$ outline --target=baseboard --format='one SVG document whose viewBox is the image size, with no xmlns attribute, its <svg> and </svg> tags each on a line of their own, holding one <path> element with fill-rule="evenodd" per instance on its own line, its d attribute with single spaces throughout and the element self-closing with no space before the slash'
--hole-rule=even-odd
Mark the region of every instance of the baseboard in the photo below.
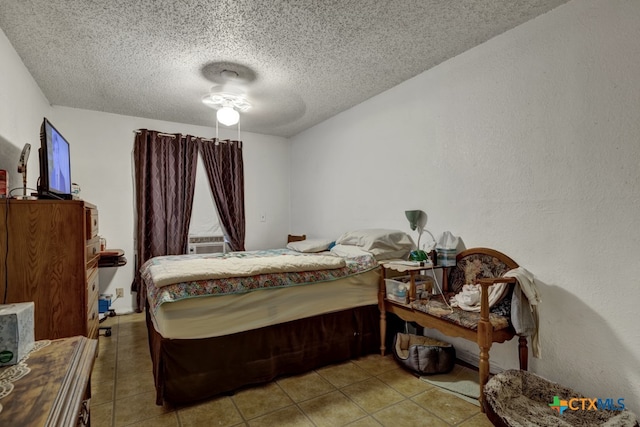
<svg viewBox="0 0 640 427">
<path fill-rule="evenodd" d="M 478 354 L 456 349 L 456 357 L 463 362 L 472 366 L 477 369 L 479 368 L 479 356 Z M 493 363 L 490 358 L 490 374 L 496 374 L 504 371 L 505 369 L 502 367 Z"/>
</svg>

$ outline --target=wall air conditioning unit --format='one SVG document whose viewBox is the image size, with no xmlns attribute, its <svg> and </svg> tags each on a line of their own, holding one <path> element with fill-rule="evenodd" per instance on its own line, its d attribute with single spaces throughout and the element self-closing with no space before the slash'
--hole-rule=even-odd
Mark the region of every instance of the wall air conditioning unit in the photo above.
<svg viewBox="0 0 640 427">
<path fill-rule="evenodd" d="M 189 236 L 188 253 L 191 254 L 227 253 L 227 246 L 223 235 L 217 236 Z"/>
</svg>

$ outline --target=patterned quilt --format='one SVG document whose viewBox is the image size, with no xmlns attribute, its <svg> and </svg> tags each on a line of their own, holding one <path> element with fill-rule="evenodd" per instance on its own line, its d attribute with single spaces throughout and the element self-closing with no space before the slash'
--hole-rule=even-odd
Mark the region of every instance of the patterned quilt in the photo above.
<svg viewBox="0 0 640 427">
<path fill-rule="evenodd" d="M 155 314 L 160 304 L 191 298 L 219 295 L 239 294 L 267 288 L 280 288 L 313 284 L 314 283 L 331 281 L 359 274 L 379 268 L 377 261 L 372 256 L 367 255 L 350 258 L 345 258 L 346 263 L 345 267 L 334 269 L 297 272 L 260 274 L 246 277 L 237 277 L 218 279 L 200 280 L 173 284 L 161 287 L 156 287 L 151 279 L 150 270 L 151 266 L 191 259 L 222 258 L 228 258 L 232 257 L 243 258 L 276 257 L 281 255 L 314 256 L 314 254 L 302 253 L 286 249 L 273 249 L 269 250 L 237 252 L 222 254 L 177 255 L 155 257 L 146 262 L 141 269 L 141 274 L 146 286 L 149 305 Z"/>
</svg>

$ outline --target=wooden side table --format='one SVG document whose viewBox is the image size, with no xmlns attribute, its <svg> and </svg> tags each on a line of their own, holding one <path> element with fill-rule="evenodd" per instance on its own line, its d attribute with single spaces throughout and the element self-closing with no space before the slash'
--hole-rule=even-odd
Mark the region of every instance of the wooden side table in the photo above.
<svg viewBox="0 0 640 427">
<path fill-rule="evenodd" d="M 418 273 L 422 271 L 441 269 L 443 270 L 442 278 L 443 280 L 442 289 L 445 293 L 448 289 L 448 268 L 451 267 L 436 265 L 434 266 L 430 264 L 421 266 L 419 265 L 411 265 L 395 262 L 393 260 L 388 262 L 381 262 L 383 275 L 382 276 L 383 282 L 386 275 L 386 271 L 391 270 L 403 273 L 408 273 L 410 277 L 409 302 L 415 301 L 416 295 L 415 278 Z"/>
<path fill-rule="evenodd" d="M 99 253 L 100 257 L 98 263 L 98 268 L 114 267 L 118 267 L 126 265 L 127 261 L 124 255 L 124 250 L 120 249 L 105 249 Z M 99 314 L 99 323 L 101 323 L 105 320 L 107 316 L 111 317 L 116 316 L 116 311 L 109 306 L 105 312 Z M 104 336 L 109 337 L 112 333 L 111 326 L 100 326 L 98 331 L 105 331 Z"/>
<path fill-rule="evenodd" d="M 31 371 L 26 375 L 13 383 L 14 387 L 11 393 L 0 401 L 3 408 L 0 414 L 0 426 L 66 426 L 89 425 L 89 416 L 90 378 L 97 349 L 97 340 L 79 336 L 50 341 L 49 345 L 31 353 L 25 362 Z"/>
<path fill-rule="evenodd" d="M 429 270 L 442 269 L 443 282 L 442 287 L 443 292 L 448 292 L 448 270 L 450 266 L 433 265 L 429 264 L 425 265 L 412 265 L 407 263 L 391 260 L 380 262 L 382 270 L 379 292 L 379 307 L 381 315 L 380 320 L 381 348 L 380 346 L 381 354 L 384 355 L 386 350 L 386 313 L 389 312 L 396 314 L 406 321 L 416 321 L 411 304 L 416 300 L 416 288 L 415 279 L 417 274 L 422 271 Z M 386 292 L 385 279 L 387 276 L 387 270 L 391 270 L 400 273 L 408 273 L 410 278 L 409 295 L 409 300 L 407 304 L 404 304 L 387 299 Z"/>
<path fill-rule="evenodd" d="M 127 261 L 124 255 L 124 251 L 121 249 L 106 249 L 98 253 L 100 256 L 98 263 L 98 267 L 118 267 L 126 265 Z"/>
</svg>

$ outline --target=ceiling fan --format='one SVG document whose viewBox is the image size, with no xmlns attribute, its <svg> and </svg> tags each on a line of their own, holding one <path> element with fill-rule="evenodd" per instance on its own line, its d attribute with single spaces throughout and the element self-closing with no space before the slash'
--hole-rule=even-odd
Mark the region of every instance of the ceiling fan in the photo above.
<svg viewBox="0 0 640 427">
<path fill-rule="evenodd" d="M 258 78 L 258 74 L 252 68 L 237 63 L 220 61 L 208 63 L 201 68 L 201 75 L 214 84 L 209 92 L 202 97 L 202 102 L 209 107 L 216 110 L 217 122 L 227 126 L 232 126 L 239 123 L 239 116 L 243 112 L 243 128 L 249 130 L 253 126 L 257 126 L 263 129 L 268 126 L 275 130 L 280 126 L 293 122 L 304 116 L 307 108 L 301 96 L 290 88 L 270 82 L 268 78 Z"/>
<path fill-rule="evenodd" d="M 204 76 L 215 83 L 210 92 L 202 96 L 202 102 L 206 105 L 217 110 L 216 117 L 218 121 L 224 125 L 229 126 L 235 125 L 239 122 L 240 112 L 244 113 L 249 110 L 252 106 L 248 99 L 246 87 L 255 80 L 255 73 L 247 67 L 236 64 L 217 62 L 206 65 L 202 71 Z"/>
</svg>

